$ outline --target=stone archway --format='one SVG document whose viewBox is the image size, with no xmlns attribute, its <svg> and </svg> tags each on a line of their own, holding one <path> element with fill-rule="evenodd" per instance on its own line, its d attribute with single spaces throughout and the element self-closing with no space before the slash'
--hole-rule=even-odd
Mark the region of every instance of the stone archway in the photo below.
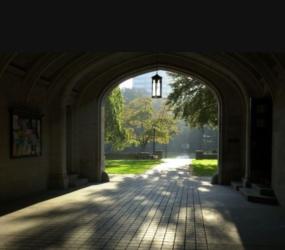
<svg viewBox="0 0 285 250">
<path fill-rule="evenodd" d="M 284 102 L 284 72 L 285 62 L 283 53 L 233 53 L 229 52 L 209 53 L 181 52 L 116 52 L 52 53 L 17 53 L 1 55 L 0 66 L 0 75 L 2 83 L 1 105 L 2 123 L 2 149 L 1 160 L 3 173 L 2 178 L 3 182 L 2 189 L 9 194 L 4 197 L 14 197 L 31 193 L 36 190 L 45 190 L 49 187 L 65 187 L 67 183 L 67 170 L 79 171 L 92 181 L 100 181 L 102 169 L 101 141 L 101 104 L 104 93 L 120 80 L 148 71 L 156 67 L 182 72 L 199 77 L 217 89 L 221 97 L 221 119 L 224 124 L 220 130 L 222 134 L 221 145 L 223 152 L 221 159 L 221 168 L 220 183 L 228 183 L 232 180 L 242 177 L 250 177 L 248 170 L 251 164 L 249 146 L 251 139 L 250 135 L 249 102 L 250 98 L 268 97 L 272 99 L 273 119 L 272 134 L 272 185 L 279 199 L 284 201 L 284 137 L 283 120 Z M 8 107 L 17 105 L 22 106 L 28 109 L 37 110 L 44 115 L 43 124 L 44 144 L 42 157 L 34 159 L 22 159 L 17 161 L 10 159 L 7 148 L 9 144 L 9 125 L 7 113 Z M 14 187 L 6 180 L 15 175 L 20 180 L 27 184 L 27 188 Z M 39 174 L 28 177 L 22 174 L 22 164 L 28 166 L 31 172 Z M 38 183 L 36 188 L 29 187 L 32 182 Z"/>
<path fill-rule="evenodd" d="M 221 94 L 214 84 L 210 82 L 204 82 L 205 80 L 200 79 L 203 84 L 211 91 L 213 95 L 216 100 L 217 106 L 218 126 L 218 130 L 222 127 L 221 123 L 222 113 L 221 115 L 222 107 L 221 109 L 222 98 Z M 120 77 L 119 83 L 117 82 L 116 82 L 109 87 L 100 97 L 101 102 L 101 120 L 104 121 L 105 115 L 105 110 L 104 103 L 105 105 L 105 100 L 115 87 L 116 88 L 122 81 Z M 145 70 L 141 71 L 139 70 L 137 74 L 131 76 L 134 78 L 143 74 L 154 72 L 163 70 L 165 72 L 169 72 L 185 74 L 179 71 L 169 70 L 169 67 L 165 67 L 161 68 L 152 68 Z M 218 144 L 217 146 L 218 160 L 218 170 L 219 172 L 220 166 L 222 164 L 219 164 L 221 161 L 219 160 L 222 155 L 223 150 L 222 145 L 220 141 L 222 140 L 222 134 L 218 132 L 217 140 Z M 104 138 L 104 126 L 102 126 L 101 129 L 102 143 L 103 141 L 105 145 Z M 101 147 L 102 153 L 101 153 L 104 157 L 105 153 L 105 147 L 103 146 Z M 218 175 L 216 173 L 213 177 L 213 181 L 214 179 L 217 183 L 217 179 Z M 187 76 L 192 76 L 193 78 L 192 74 Z M 162 89 L 164 88 L 163 86 Z"/>
<path fill-rule="evenodd" d="M 197 63 L 192 61 L 187 63 L 186 59 L 178 60 L 169 56 L 160 58 L 159 68 L 164 69 L 173 70 L 196 76 L 200 78 L 215 90 L 219 98 L 220 106 L 220 158 L 219 175 L 218 182 L 222 184 L 228 184 L 233 180 L 241 179 L 246 173 L 247 152 L 248 148 L 247 141 L 247 132 L 248 98 L 246 90 L 241 88 L 235 80 L 223 75 L 215 69 Z M 77 139 L 78 145 L 76 164 L 83 169 L 84 174 L 94 181 L 101 181 L 101 176 L 104 165 L 103 158 L 102 108 L 102 102 L 107 91 L 119 82 L 135 75 L 152 70 L 156 65 L 147 61 L 141 60 L 142 64 L 133 69 L 133 64 L 131 60 L 127 65 L 123 62 L 121 68 L 118 66 L 100 74 L 97 78 L 86 86 L 81 94 L 76 101 L 75 112 L 78 121 L 77 130 L 80 135 Z"/>
</svg>

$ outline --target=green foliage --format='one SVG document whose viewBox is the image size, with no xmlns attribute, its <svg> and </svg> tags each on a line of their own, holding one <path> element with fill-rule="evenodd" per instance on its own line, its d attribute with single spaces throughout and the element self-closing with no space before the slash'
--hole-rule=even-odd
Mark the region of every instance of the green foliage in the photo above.
<svg viewBox="0 0 285 250">
<path fill-rule="evenodd" d="M 124 113 L 123 98 L 120 90 L 117 86 L 110 94 L 106 99 L 105 104 L 105 141 L 106 143 L 110 143 L 115 150 L 120 150 L 126 147 L 128 139 L 128 131 L 124 128 L 123 121 L 123 111 Z"/>
<path fill-rule="evenodd" d="M 149 97 L 150 94 L 144 89 L 140 88 L 136 88 L 128 89 L 130 88 L 125 88 L 121 90 L 122 92 L 123 97 L 126 105 L 131 101 L 137 98 L 144 97 Z"/>
<path fill-rule="evenodd" d="M 191 166 L 193 171 L 193 175 L 200 176 L 211 176 L 215 174 L 217 170 L 217 160 L 207 160 L 203 159 L 205 160 L 192 160 Z"/>
<path fill-rule="evenodd" d="M 129 146 L 141 146 L 141 150 L 144 151 L 147 144 L 153 140 L 154 136 L 154 129 L 155 131 L 155 142 L 162 144 L 168 144 L 173 135 L 178 132 L 177 123 L 172 112 L 170 112 L 163 99 L 156 100 L 148 97 L 149 94 L 144 89 L 124 89 L 121 91 L 117 86 L 106 99 L 105 108 L 105 142 L 111 145 L 114 150 L 121 150 Z"/>
<path fill-rule="evenodd" d="M 186 76 L 186 75 L 175 73 L 168 73 L 173 79 L 173 83 L 171 84 L 173 91 L 169 94 L 168 98 L 167 105 L 173 110 L 175 117 L 184 119 L 186 123 L 192 127 L 201 128 L 206 125 L 212 127 L 217 127 L 218 123 L 218 103 L 214 95 L 210 89 L 198 79 Z"/>
<path fill-rule="evenodd" d="M 161 144 L 168 144 L 173 135 L 177 134 L 178 132 L 177 122 L 169 111 L 167 111 L 167 108 L 164 104 L 159 111 L 153 114 L 152 122 L 152 126 L 155 130 L 156 134 L 156 142 L 160 143 Z"/>
<path fill-rule="evenodd" d="M 126 105 L 125 120 L 126 127 L 129 129 L 133 144 L 134 145 L 140 145 L 143 151 L 149 141 L 153 141 L 154 131 L 155 128 L 155 138 L 156 142 L 163 144 L 167 144 L 170 140 L 171 136 L 177 133 L 177 129 L 176 122 L 173 116 L 166 109 L 165 105 L 161 105 L 160 110 L 154 110 L 153 106 L 152 99 L 147 97 L 143 97 L 141 98 L 137 98 L 131 101 Z"/>
<path fill-rule="evenodd" d="M 161 160 L 106 160 L 106 166 L 105 166 L 107 174 L 141 174 L 157 165 L 157 164 L 161 163 Z"/>
<path fill-rule="evenodd" d="M 152 137 L 151 129 L 152 127 L 152 115 L 153 111 L 150 98 L 136 98 L 128 103 L 125 107 L 125 126 L 129 129 L 131 141 L 131 145 L 140 145 L 144 148 L 146 145 Z"/>
</svg>

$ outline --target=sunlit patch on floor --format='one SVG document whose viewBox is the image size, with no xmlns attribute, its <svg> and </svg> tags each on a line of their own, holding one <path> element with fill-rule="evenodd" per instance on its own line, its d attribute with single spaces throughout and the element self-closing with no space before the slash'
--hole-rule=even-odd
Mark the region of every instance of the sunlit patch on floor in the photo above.
<svg viewBox="0 0 285 250">
<path fill-rule="evenodd" d="M 143 175 L 112 176 L 111 182 L 87 187 L 80 190 L 51 199 L 0 217 L 0 249 L 50 249 L 54 248 L 63 249 L 192 249 L 218 249 L 224 244 L 225 246 L 220 249 L 247 249 L 247 242 L 263 242 L 265 246 L 271 246 L 274 239 L 281 247 L 285 246 L 285 239 L 279 235 L 285 235 L 285 214 L 277 208 L 270 208 L 275 212 L 267 213 L 267 207 L 249 204 L 238 194 L 226 186 L 212 186 L 208 178 L 191 177 L 184 159 L 179 159 L 178 171 L 175 170 L 175 165 L 169 161 Z M 251 227 L 250 234 L 246 234 L 245 225 Z M 269 214 L 273 218 L 272 226 L 268 218 Z M 263 237 L 257 237 L 255 232 L 259 233 Z M 258 230 L 258 225 L 263 225 L 262 229 Z M 243 209 L 246 213 L 237 212 Z"/>
</svg>

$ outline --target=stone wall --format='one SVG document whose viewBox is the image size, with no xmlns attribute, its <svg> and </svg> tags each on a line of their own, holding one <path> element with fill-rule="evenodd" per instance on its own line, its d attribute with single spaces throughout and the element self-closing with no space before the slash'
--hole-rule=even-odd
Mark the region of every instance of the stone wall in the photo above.
<svg viewBox="0 0 285 250">
<path fill-rule="evenodd" d="M 221 105 L 221 117 L 219 163 L 219 184 L 229 184 L 231 180 L 239 179 L 244 176 L 245 168 L 248 164 L 248 156 L 247 117 L 248 107 L 247 102 L 249 97 L 262 97 L 269 85 L 274 84 L 274 79 L 270 67 L 266 72 L 266 67 L 262 68 L 262 59 L 257 55 L 252 58 L 242 54 L 234 56 L 226 53 L 215 54 L 185 53 L 159 53 L 159 54 L 140 52 L 119 52 L 107 54 L 101 53 L 93 54 L 63 53 L 59 55 L 44 52 L 40 57 L 36 55 L 32 61 L 32 54 L 23 54 L 11 60 L 11 68 L 4 66 L 7 58 L 2 55 L 0 62 L 0 83 L 1 87 L 0 98 L 0 200 L 13 199 L 23 196 L 27 196 L 47 189 L 49 180 L 57 183 L 58 187 L 63 183 L 68 169 L 79 172 L 90 180 L 100 182 L 101 174 L 104 167 L 103 160 L 103 151 L 101 105 L 100 101 L 106 91 L 122 80 L 153 70 L 158 64 L 162 69 L 178 71 L 199 77 L 217 92 Z M 9 108 L 14 105 L 27 106 L 41 110 L 44 115 L 43 124 L 43 155 L 39 157 L 16 159 L 10 159 L 9 128 Z M 285 172 L 284 168 L 285 156 L 285 97 L 284 84 L 280 83 L 279 87 L 275 89 L 274 103 L 273 134 L 273 187 L 280 201 L 285 205 Z M 73 115 L 74 124 L 70 133 L 72 143 L 68 159 L 67 152 L 67 135 L 65 111 L 67 105 L 73 105 L 74 109 Z M 71 103 L 64 101 L 74 94 L 78 97 L 75 101 Z M 51 105 L 45 106 L 47 99 Z M 44 109 L 49 107 L 49 115 Z M 251 62 L 243 64 L 243 60 Z M 252 65 L 253 69 L 247 66 Z"/>
<path fill-rule="evenodd" d="M 9 108 L 16 105 L 20 105 L 24 103 L 21 90 L 22 83 L 20 79 L 10 74 L 6 74 L 1 81 L 6 83 L 2 84 L 0 96 L 0 172 L 0 202 L 10 200 L 35 193 L 38 193 L 47 189 L 48 166 L 47 153 L 47 145 L 48 143 L 46 118 L 44 117 L 42 121 L 42 129 L 43 141 L 42 156 L 38 157 L 33 157 L 10 159 L 10 119 Z"/>
<path fill-rule="evenodd" d="M 272 149 L 273 154 L 272 165 L 273 163 L 272 176 L 272 184 L 275 192 L 280 203 L 285 207 L 285 147 L 285 90 L 283 86 L 280 86 L 278 90 L 274 99 L 273 112 L 273 151 Z"/>
</svg>

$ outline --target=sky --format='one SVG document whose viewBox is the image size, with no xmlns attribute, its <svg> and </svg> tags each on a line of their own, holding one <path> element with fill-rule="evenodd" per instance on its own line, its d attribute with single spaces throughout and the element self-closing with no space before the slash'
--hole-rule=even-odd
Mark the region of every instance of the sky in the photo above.
<svg viewBox="0 0 285 250">
<path fill-rule="evenodd" d="M 131 78 L 119 84 L 119 88 L 121 89 L 126 88 L 130 88 L 130 90 L 133 86 L 133 78 Z M 166 71 L 160 70 L 159 69 L 158 74 L 160 74 L 163 78 L 164 83 L 168 83 L 169 81 L 169 80 L 166 74 Z M 142 76 L 146 76 L 153 75 L 157 72 L 154 71 L 152 72 L 150 72 L 145 74 L 139 75 Z"/>
<path fill-rule="evenodd" d="M 119 86 L 120 89 L 125 88 L 130 88 L 131 89 L 133 85 L 133 78 L 131 78 L 121 83 Z"/>
</svg>

